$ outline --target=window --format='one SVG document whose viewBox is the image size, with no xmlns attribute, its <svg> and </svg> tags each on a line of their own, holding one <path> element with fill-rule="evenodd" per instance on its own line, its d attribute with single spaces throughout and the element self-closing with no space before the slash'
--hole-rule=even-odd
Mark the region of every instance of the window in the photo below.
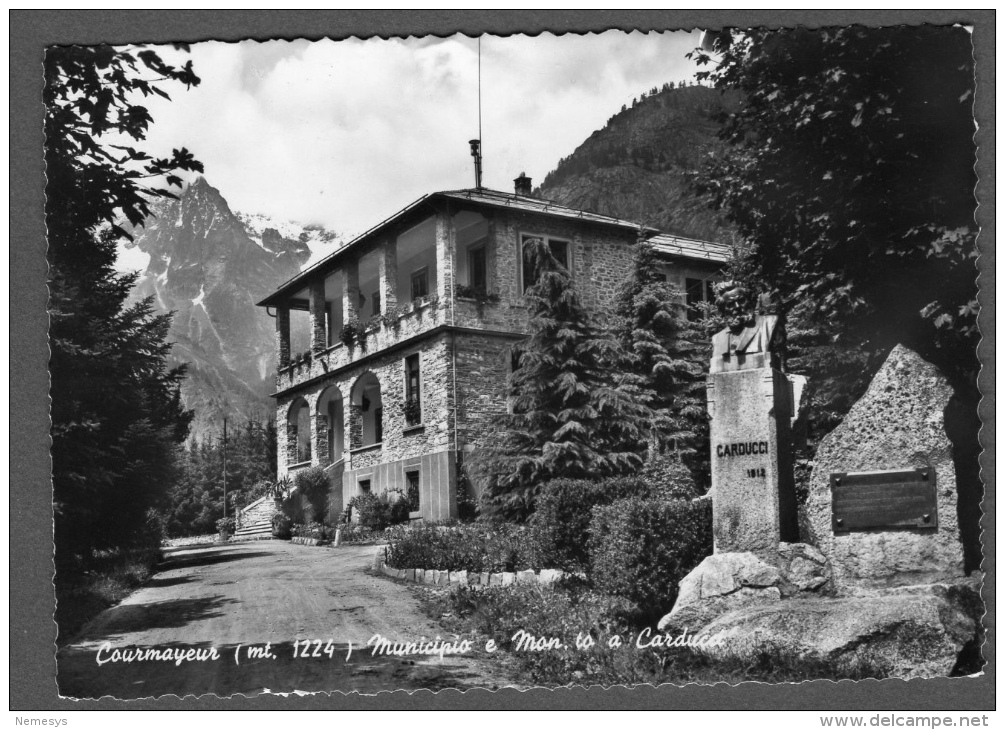
<svg viewBox="0 0 1005 730">
<path fill-rule="evenodd" d="M 363 479 L 358 482 L 359 489 L 361 493 L 365 494 L 369 494 L 371 491 L 371 479 Z"/>
<path fill-rule="evenodd" d="M 381 311 L 381 299 L 379 290 L 372 294 L 372 316 L 376 316 L 380 315 Z"/>
<path fill-rule="evenodd" d="M 530 242 L 544 240 L 548 246 L 557 263 L 571 275 L 572 268 L 570 243 L 566 240 L 556 239 L 548 237 L 521 234 L 521 241 L 522 254 L 521 259 L 521 293 L 525 292 L 528 288 L 534 285 L 537 281 L 539 274 L 535 269 L 531 254 Z"/>
<path fill-rule="evenodd" d="M 405 417 L 407 426 L 414 426 L 422 423 L 420 376 L 420 363 L 418 354 L 414 354 L 405 358 Z"/>
<path fill-rule="evenodd" d="M 468 271 L 470 286 L 473 290 L 483 293 L 487 293 L 487 263 L 486 248 L 484 245 L 468 250 Z"/>
<path fill-rule="evenodd" d="M 414 300 L 428 296 L 428 269 L 424 267 L 412 273 L 411 280 L 411 299 Z"/>
<path fill-rule="evenodd" d="M 409 471 L 405 473 L 406 483 L 406 496 L 410 517 L 418 517 L 420 510 L 420 475 L 418 471 Z"/>
<path fill-rule="evenodd" d="M 685 278 L 685 284 L 687 315 L 688 321 L 693 321 L 704 318 L 705 314 L 701 304 L 715 300 L 712 291 L 712 282 L 708 280 L 693 278 Z"/>
<path fill-rule="evenodd" d="M 383 409 L 381 406 L 374 409 L 374 419 L 375 439 L 375 443 L 383 443 L 383 425 L 382 421 Z"/>
</svg>

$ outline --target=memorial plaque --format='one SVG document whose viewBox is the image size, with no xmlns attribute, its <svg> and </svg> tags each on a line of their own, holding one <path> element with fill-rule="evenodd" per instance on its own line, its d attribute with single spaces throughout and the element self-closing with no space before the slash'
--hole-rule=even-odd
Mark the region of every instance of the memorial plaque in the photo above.
<svg viewBox="0 0 1005 730">
<path fill-rule="evenodd" d="M 845 473 L 832 473 L 830 477 L 832 496 L 832 526 L 835 534 L 858 530 L 904 528 L 937 528 L 938 522 L 935 470 L 927 468 Z"/>
</svg>

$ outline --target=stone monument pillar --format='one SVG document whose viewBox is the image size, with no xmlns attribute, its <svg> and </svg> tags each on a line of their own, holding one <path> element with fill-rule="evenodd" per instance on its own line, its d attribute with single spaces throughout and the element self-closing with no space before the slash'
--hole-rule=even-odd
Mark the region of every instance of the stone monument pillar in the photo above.
<svg viewBox="0 0 1005 730">
<path fill-rule="evenodd" d="M 754 314 L 753 298 L 744 286 L 727 281 L 717 287 L 719 308 L 728 318 L 729 326 L 715 335 L 707 392 L 710 419 L 714 552 L 751 552 L 767 562 L 777 564 L 779 542 L 799 542 L 794 480 L 791 429 L 793 413 L 792 383 L 782 371 L 784 331 L 776 315 Z"/>
</svg>

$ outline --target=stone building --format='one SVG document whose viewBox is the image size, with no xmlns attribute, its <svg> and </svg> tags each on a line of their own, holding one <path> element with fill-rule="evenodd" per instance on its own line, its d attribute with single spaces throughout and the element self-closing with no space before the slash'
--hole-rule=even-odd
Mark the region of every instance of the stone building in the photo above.
<svg viewBox="0 0 1005 730">
<path fill-rule="evenodd" d="M 458 471 L 465 456 L 493 438 L 498 417 L 507 409 L 506 383 L 512 366 L 511 347 L 526 335 L 528 314 L 521 295 L 534 276 L 523 263 L 522 247 L 529 238 L 544 238 L 557 258 L 566 265 L 585 304 L 600 312 L 608 311 L 631 267 L 633 248 L 641 232 L 665 258 L 666 275 L 693 303 L 710 298 L 710 285 L 730 253 L 726 245 L 675 237 L 626 221 L 562 206 L 530 196 L 530 180 L 521 175 L 514 195 L 481 188 L 427 194 L 321 261 L 290 280 L 259 304 L 275 317 L 279 360 L 276 393 L 280 477 L 315 464 L 327 468 L 331 482 L 333 515 L 357 494 L 393 492 L 410 501 L 412 517 L 438 520 L 456 516 Z"/>
</svg>

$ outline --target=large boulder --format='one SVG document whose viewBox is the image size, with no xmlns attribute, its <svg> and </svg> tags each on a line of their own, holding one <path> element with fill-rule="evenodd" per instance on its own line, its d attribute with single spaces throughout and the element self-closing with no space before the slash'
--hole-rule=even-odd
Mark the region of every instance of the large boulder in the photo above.
<svg viewBox="0 0 1005 730">
<path fill-rule="evenodd" d="M 905 678 L 947 676 L 953 671 L 965 647 L 977 640 L 972 598 L 957 586 L 931 585 L 897 589 L 876 595 L 838 598 L 810 598 L 747 606 L 721 616 L 702 629 L 695 638 L 695 645 L 712 658 L 749 660 L 767 654 L 775 661 L 823 661 L 838 669 Z"/>
<path fill-rule="evenodd" d="M 658 627 L 663 631 L 688 629 L 693 632 L 704 626 L 720 615 L 744 606 L 776 602 L 781 600 L 783 579 L 778 569 L 749 552 L 715 553 L 706 558 L 690 573 L 680 581 L 678 597 L 671 612 L 662 618 Z"/>
<path fill-rule="evenodd" d="M 780 543 L 777 564 L 772 565 L 749 552 L 739 553 L 717 553 L 706 558 L 679 583 L 679 594 L 671 612 L 661 619 L 658 628 L 663 631 L 696 631 L 723 614 L 743 607 L 776 603 L 784 598 L 823 594 L 829 586 L 829 570 L 823 555 L 812 546 L 795 543 Z"/>
<path fill-rule="evenodd" d="M 952 395 L 951 386 L 936 368 L 912 351 L 898 345 L 893 349 L 864 396 L 854 405 L 840 425 L 822 440 L 817 451 L 803 526 L 809 533 L 802 539 L 816 546 L 832 565 L 834 584 L 839 593 L 854 594 L 893 586 L 951 581 L 963 575 L 963 553 L 958 524 L 956 479 L 950 441 L 946 434 L 944 413 Z M 925 467 L 936 474 L 938 527 L 934 529 L 875 529 L 835 535 L 832 528 L 832 497 L 830 479 L 832 473 L 918 468 Z"/>
</svg>

